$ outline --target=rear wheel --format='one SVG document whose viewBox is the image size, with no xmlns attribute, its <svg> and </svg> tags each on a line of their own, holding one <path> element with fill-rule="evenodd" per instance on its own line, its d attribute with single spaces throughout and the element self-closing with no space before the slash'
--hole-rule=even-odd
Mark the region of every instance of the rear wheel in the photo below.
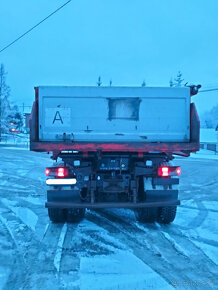
<svg viewBox="0 0 218 290">
<path fill-rule="evenodd" d="M 61 223 L 66 221 L 66 211 L 65 209 L 49 208 L 48 209 L 48 215 L 51 221 L 55 223 Z"/>
<path fill-rule="evenodd" d="M 85 214 L 85 208 L 82 208 L 78 209 L 67 209 L 67 222 L 74 223 L 79 222 L 84 218 Z"/>
<path fill-rule="evenodd" d="M 168 224 L 174 221 L 174 220 L 176 216 L 176 214 L 177 206 L 173 206 L 169 207 L 163 207 L 159 208 L 158 216 L 157 221 L 162 224 Z"/>
<path fill-rule="evenodd" d="M 158 209 L 156 208 L 140 208 L 135 211 L 135 213 L 136 219 L 141 222 L 146 223 L 152 223 L 156 221 L 158 213 Z"/>
</svg>

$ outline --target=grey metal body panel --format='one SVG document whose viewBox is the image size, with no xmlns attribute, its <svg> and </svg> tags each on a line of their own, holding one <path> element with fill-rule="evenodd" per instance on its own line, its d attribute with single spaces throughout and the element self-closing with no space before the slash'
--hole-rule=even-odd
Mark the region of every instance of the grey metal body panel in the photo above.
<svg viewBox="0 0 218 290">
<path fill-rule="evenodd" d="M 52 141 L 71 140 L 77 142 L 81 141 L 92 142 L 167 142 L 189 142 L 190 138 L 190 88 L 162 88 L 140 87 L 39 87 L 39 141 Z"/>
</svg>

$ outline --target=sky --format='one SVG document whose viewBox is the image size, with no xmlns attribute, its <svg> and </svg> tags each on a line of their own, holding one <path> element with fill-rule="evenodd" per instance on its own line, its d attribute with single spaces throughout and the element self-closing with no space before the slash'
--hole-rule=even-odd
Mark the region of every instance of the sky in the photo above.
<svg viewBox="0 0 218 290">
<path fill-rule="evenodd" d="M 101 75 L 103 85 L 108 85 L 111 78 L 114 86 L 140 86 L 145 79 L 147 86 L 169 86 L 169 79 L 176 77 L 178 71 L 182 72 L 184 81 L 193 84 L 202 84 L 203 89 L 218 87 L 218 25 L 217 18 L 218 0 L 150 0 L 82 0 L 78 1 L 72 0 L 68 5 L 19 41 L 0 54 L 0 63 L 4 64 L 7 71 L 7 82 L 11 89 L 10 99 L 20 105 L 31 106 L 34 99 L 34 87 L 40 85 L 96 85 L 97 79 Z M 5 1 L 0 0 L 0 50 L 5 46 L 66 2 L 68 0 L 9 0 Z M 193 98 L 200 114 L 218 104 L 218 90 L 207 93 L 200 93 Z"/>
</svg>

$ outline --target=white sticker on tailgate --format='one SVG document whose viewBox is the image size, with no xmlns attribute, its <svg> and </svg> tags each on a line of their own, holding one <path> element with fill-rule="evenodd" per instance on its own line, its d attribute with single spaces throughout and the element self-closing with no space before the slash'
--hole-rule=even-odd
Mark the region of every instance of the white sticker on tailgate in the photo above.
<svg viewBox="0 0 218 290">
<path fill-rule="evenodd" d="M 45 125 L 48 127 L 63 127 L 70 126 L 71 118 L 71 109 L 69 108 L 62 108 L 57 107 L 55 108 L 46 108 L 45 111 Z"/>
</svg>

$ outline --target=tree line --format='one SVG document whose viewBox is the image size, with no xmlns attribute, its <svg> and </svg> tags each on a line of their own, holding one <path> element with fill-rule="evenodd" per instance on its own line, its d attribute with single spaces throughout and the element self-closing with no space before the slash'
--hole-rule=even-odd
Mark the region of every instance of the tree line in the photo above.
<svg viewBox="0 0 218 290">
<path fill-rule="evenodd" d="M 3 134 L 9 134 L 18 131 L 22 131 L 23 125 L 23 116 L 19 111 L 18 106 L 10 102 L 10 88 L 7 84 L 6 79 L 7 73 L 5 70 L 4 64 L 1 64 L 0 67 L 0 142 Z M 201 117 L 201 127 L 206 128 L 216 128 L 218 124 L 218 104 L 209 111 L 205 112 Z M 172 78 L 170 79 L 169 84 L 170 87 L 180 87 L 185 85 L 183 77 L 182 73 L 179 71 L 174 79 Z M 97 84 L 99 87 L 102 84 L 101 77 L 99 76 Z M 145 80 L 142 81 L 142 87 L 146 86 Z M 112 79 L 109 85 L 112 86 Z"/>
<path fill-rule="evenodd" d="M 5 70 L 4 64 L 1 64 L 0 67 L 0 142 L 3 134 L 8 134 L 11 132 L 21 131 L 23 126 L 23 117 L 22 115 L 19 111 L 18 106 L 17 106 L 11 102 L 10 101 L 10 88 L 7 84 L 6 79 L 7 73 Z"/>
</svg>

